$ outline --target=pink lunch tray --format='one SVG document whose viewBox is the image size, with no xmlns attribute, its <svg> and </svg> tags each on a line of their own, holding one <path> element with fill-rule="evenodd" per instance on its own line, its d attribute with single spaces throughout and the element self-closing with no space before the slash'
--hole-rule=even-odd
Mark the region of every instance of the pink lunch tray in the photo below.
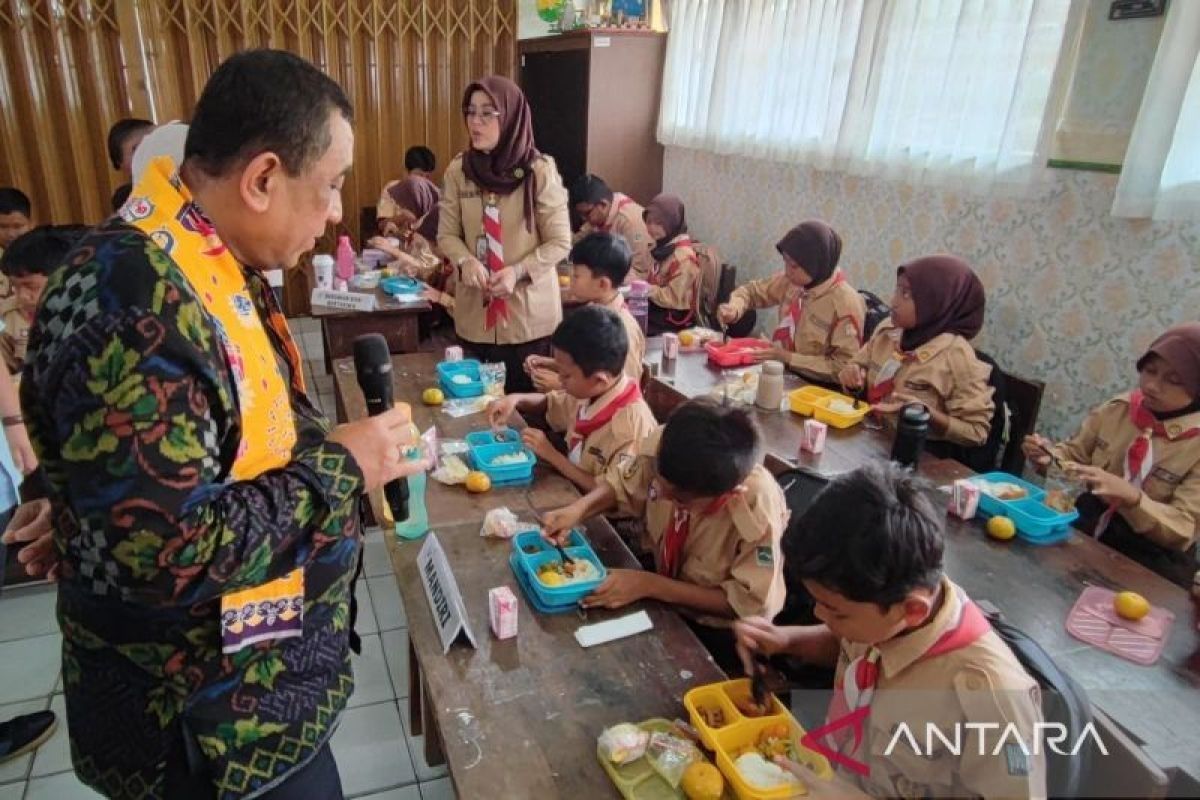
<svg viewBox="0 0 1200 800">
<path fill-rule="evenodd" d="M 1174 612 L 1154 606 L 1147 616 L 1137 622 L 1118 617 L 1113 608 L 1113 599 L 1116 593 L 1102 587 L 1088 586 L 1081 594 L 1068 616 L 1066 626 L 1069 633 L 1077 639 L 1136 663 L 1149 666 L 1156 662 L 1163 650 L 1174 619 Z"/>
</svg>

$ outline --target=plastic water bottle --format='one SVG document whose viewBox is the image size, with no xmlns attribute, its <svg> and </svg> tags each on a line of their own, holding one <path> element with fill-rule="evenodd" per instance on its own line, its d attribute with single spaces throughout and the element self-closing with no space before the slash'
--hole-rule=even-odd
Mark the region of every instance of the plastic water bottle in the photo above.
<svg viewBox="0 0 1200 800">
<path fill-rule="evenodd" d="M 647 330 L 648 325 L 649 297 L 650 286 L 646 281 L 636 280 L 630 283 L 630 289 L 627 300 L 629 312 L 636 319 L 644 334 Z"/>
<path fill-rule="evenodd" d="M 340 280 L 348 283 L 355 275 L 355 253 L 348 235 L 341 235 L 338 240 L 335 257 L 336 267 L 336 277 Z"/>
<path fill-rule="evenodd" d="M 409 518 L 403 521 L 395 523 L 395 534 L 401 538 L 408 540 L 418 539 L 424 536 L 429 530 L 428 515 L 425 500 L 427 478 L 426 473 L 422 471 L 407 478 L 409 486 Z"/>
</svg>

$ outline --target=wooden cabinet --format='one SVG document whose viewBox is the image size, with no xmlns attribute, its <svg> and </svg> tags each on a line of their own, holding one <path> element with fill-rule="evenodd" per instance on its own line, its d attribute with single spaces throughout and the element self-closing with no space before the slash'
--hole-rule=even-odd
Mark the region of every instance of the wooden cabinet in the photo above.
<svg viewBox="0 0 1200 800">
<path fill-rule="evenodd" d="M 519 42 L 519 80 L 531 106 L 537 148 L 554 157 L 566 184 L 588 171 L 601 177 L 616 191 L 624 192 L 643 205 L 662 190 L 663 148 L 656 139 L 666 34 L 645 31 L 580 31 Z"/>
</svg>

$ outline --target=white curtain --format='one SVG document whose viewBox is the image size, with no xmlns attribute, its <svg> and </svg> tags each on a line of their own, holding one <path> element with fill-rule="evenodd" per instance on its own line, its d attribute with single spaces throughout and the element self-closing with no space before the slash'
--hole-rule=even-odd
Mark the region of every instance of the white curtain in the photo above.
<svg viewBox="0 0 1200 800">
<path fill-rule="evenodd" d="M 1176 0 L 1170 3 L 1163 33 L 1127 150 L 1113 206 L 1114 216 L 1164 219 L 1200 219 L 1200 3 L 1193 0 Z"/>
<path fill-rule="evenodd" d="M 975 185 L 1026 179 L 1034 166 L 1044 163 L 1045 121 L 1068 20 L 1069 0 L 673 0 L 659 129 L 662 143 L 714 151 L 935 182 L 959 181 Z"/>
</svg>

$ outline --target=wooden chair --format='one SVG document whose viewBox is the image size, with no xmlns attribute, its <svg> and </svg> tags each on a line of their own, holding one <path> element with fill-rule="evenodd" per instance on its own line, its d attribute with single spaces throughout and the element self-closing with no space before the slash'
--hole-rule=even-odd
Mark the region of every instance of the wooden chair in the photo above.
<svg viewBox="0 0 1200 800">
<path fill-rule="evenodd" d="M 1025 462 L 1021 447 L 1024 437 L 1035 432 L 1045 387 L 1043 382 L 1022 377 L 1011 372 L 1005 371 L 1007 402 L 1010 413 L 1008 437 L 1001 459 L 1001 468 L 1006 472 L 1016 475 L 1022 474 Z"/>
<path fill-rule="evenodd" d="M 1092 760 L 1090 773 L 1083 788 L 1082 797 L 1126 797 L 1157 798 L 1166 797 L 1170 787 L 1170 777 L 1148 757 L 1141 747 L 1112 720 L 1097 709 L 1093 708 L 1095 726 L 1108 755 L 1097 754 Z"/>
<path fill-rule="evenodd" d="M 378 229 L 377 210 L 375 206 L 363 206 L 360 210 L 358 232 L 358 246 L 360 250 L 366 247 L 366 242 L 378 233 Z"/>
</svg>

